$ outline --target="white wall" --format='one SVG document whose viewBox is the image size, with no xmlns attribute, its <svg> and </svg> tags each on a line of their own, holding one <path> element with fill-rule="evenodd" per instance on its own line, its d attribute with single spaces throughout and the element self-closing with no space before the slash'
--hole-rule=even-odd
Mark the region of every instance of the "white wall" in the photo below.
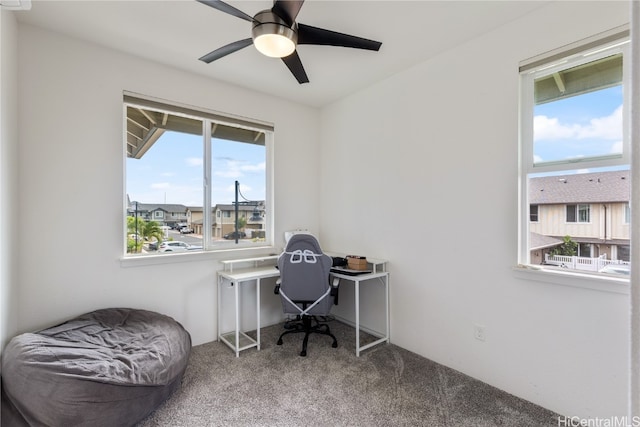
<svg viewBox="0 0 640 427">
<path fill-rule="evenodd" d="M 564 415 L 588 417 L 626 416 L 627 411 L 629 296 L 517 279 L 512 269 L 517 261 L 518 62 L 628 22 L 628 2 L 557 2 L 323 109 L 322 127 L 322 179 L 326 184 L 321 194 L 322 220 L 322 241 L 356 254 L 391 260 L 391 342 Z M 473 327 L 477 323 L 486 327 L 486 342 L 474 340 Z"/>
<path fill-rule="evenodd" d="M 18 27 L 13 13 L 0 8 L 0 172 L 0 351 L 17 329 L 17 313 L 13 309 L 17 302 L 17 293 L 18 287 L 16 262 L 17 254 L 14 243 L 16 236 L 17 208 L 18 196 L 17 173 L 17 155 L 18 139 L 17 116 L 18 97 L 17 90 L 17 37 Z"/>
<path fill-rule="evenodd" d="M 30 26 L 19 25 L 19 178 L 20 186 L 18 236 L 18 269 L 20 280 L 19 298 L 16 306 L 19 332 L 47 326 L 93 309 L 121 306 L 151 309 L 173 316 L 189 330 L 195 344 L 214 340 L 216 323 L 215 274 L 220 265 L 211 257 L 200 257 L 197 261 L 122 268 L 123 172 L 122 94 L 124 90 L 274 123 L 276 131 L 275 192 L 276 243 L 282 247 L 282 231 L 304 225 L 316 231 L 319 223 L 319 199 L 316 194 L 300 191 L 299 183 L 304 181 L 304 188 L 317 188 L 319 182 L 319 111 L 180 71 Z M 272 315 L 283 317 L 278 301 Z"/>
</svg>

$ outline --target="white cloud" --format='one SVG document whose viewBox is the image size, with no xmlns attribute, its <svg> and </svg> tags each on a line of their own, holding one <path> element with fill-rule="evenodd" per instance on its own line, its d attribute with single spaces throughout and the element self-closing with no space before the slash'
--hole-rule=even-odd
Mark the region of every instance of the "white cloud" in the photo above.
<svg viewBox="0 0 640 427">
<path fill-rule="evenodd" d="M 214 175 L 219 177 L 226 178 L 238 178 L 242 176 L 244 176 L 243 175 L 240 170 L 236 169 L 232 169 L 234 170 L 219 170 L 215 172 L 214 171 Z"/>
<path fill-rule="evenodd" d="M 186 158 L 185 161 L 186 162 L 188 166 L 197 167 L 201 167 L 203 164 L 203 158 L 191 157 L 190 158 Z"/>
<path fill-rule="evenodd" d="M 623 151 L 623 141 L 618 141 L 614 143 L 613 143 L 611 147 L 611 153 L 622 153 Z"/>
<path fill-rule="evenodd" d="M 240 192 L 244 194 L 245 194 L 251 191 L 252 189 L 250 186 L 240 183 Z M 226 191 L 230 193 L 234 193 L 235 195 L 235 184 L 232 185 L 228 186 L 227 185 Z"/>
<path fill-rule="evenodd" d="M 214 175 L 225 178 L 238 178 L 243 177 L 245 173 L 265 172 L 266 166 L 265 161 L 257 164 L 243 163 L 239 161 L 233 160 L 227 160 L 226 164 L 226 168 L 222 169 L 218 169 L 214 171 Z"/>
<path fill-rule="evenodd" d="M 163 172 L 165 173 L 161 173 L 161 176 L 167 177 L 171 177 L 176 176 L 176 173 L 174 172 Z"/>
<path fill-rule="evenodd" d="M 248 172 L 261 172 L 266 170 L 266 163 L 264 162 L 260 162 L 262 163 L 254 164 L 243 165 L 239 168 L 243 171 Z"/>
<path fill-rule="evenodd" d="M 170 188 L 170 183 L 164 182 L 160 183 L 153 183 L 149 186 L 153 189 L 166 189 Z"/>
<path fill-rule="evenodd" d="M 591 119 L 588 124 L 566 124 L 562 123 L 556 118 L 539 115 L 534 117 L 534 141 L 545 140 L 570 139 L 593 139 L 618 140 L 622 138 L 622 106 L 619 106 L 613 113 L 608 116 Z"/>
</svg>

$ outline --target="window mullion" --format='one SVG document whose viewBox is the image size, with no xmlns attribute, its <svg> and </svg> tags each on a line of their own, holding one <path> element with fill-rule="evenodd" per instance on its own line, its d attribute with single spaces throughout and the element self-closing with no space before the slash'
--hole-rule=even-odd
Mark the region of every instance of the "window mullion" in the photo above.
<svg viewBox="0 0 640 427">
<path fill-rule="evenodd" d="M 212 228 L 213 224 L 212 213 L 212 198 L 211 181 L 212 159 L 211 146 L 212 124 L 211 120 L 205 119 L 203 122 L 203 192 L 203 226 L 202 230 L 203 246 L 205 250 L 211 249 L 212 243 Z"/>
<path fill-rule="evenodd" d="M 529 264 L 529 202 L 528 175 L 533 171 L 533 161 L 528 159 L 533 159 L 533 103 L 534 99 L 533 80 L 533 76 L 529 75 L 524 77 L 521 81 L 520 94 L 521 92 L 519 126 L 520 130 L 519 151 L 519 162 L 520 178 L 519 186 L 520 196 L 519 229 L 523 231 L 519 236 L 518 246 L 519 250 L 518 262 L 521 264 Z"/>
</svg>

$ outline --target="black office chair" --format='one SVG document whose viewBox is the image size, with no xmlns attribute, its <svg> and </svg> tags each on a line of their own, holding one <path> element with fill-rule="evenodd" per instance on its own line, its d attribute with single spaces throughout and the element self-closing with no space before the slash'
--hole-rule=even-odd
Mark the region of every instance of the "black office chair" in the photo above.
<svg viewBox="0 0 640 427">
<path fill-rule="evenodd" d="M 296 314 L 296 322 L 288 322 L 284 325 L 287 330 L 278 338 L 277 345 L 283 345 L 283 336 L 295 333 L 305 333 L 300 356 L 306 356 L 309 335 L 313 333 L 328 335 L 333 339 L 332 347 L 337 348 L 337 340 L 326 323 L 321 323 L 316 316 L 327 316 L 338 297 L 338 279 L 334 279 L 332 284 L 330 280 L 330 271 L 333 261 L 331 257 L 323 253 L 317 240 L 312 234 L 295 234 L 290 238 L 284 251 L 278 259 L 278 267 L 280 271 L 280 277 L 276 283 L 275 293 L 281 296 L 284 314 Z"/>
</svg>

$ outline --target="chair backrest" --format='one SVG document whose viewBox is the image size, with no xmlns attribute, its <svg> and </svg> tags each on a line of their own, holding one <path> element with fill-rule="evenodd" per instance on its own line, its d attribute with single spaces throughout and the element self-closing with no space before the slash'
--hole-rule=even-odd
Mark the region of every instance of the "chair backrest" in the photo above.
<svg viewBox="0 0 640 427">
<path fill-rule="evenodd" d="M 289 240 L 284 251 L 278 258 L 278 267 L 280 271 L 280 292 L 284 313 L 291 314 L 300 314 L 300 310 L 293 306 L 292 302 L 302 309 L 304 301 L 309 308 L 318 298 L 323 298 L 309 310 L 307 314 L 316 315 L 328 315 L 334 300 L 328 293 L 330 289 L 329 275 L 332 264 L 332 258 L 321 251 L 320 244 L 312 234 L 295 234 Z"/>
</svg>

